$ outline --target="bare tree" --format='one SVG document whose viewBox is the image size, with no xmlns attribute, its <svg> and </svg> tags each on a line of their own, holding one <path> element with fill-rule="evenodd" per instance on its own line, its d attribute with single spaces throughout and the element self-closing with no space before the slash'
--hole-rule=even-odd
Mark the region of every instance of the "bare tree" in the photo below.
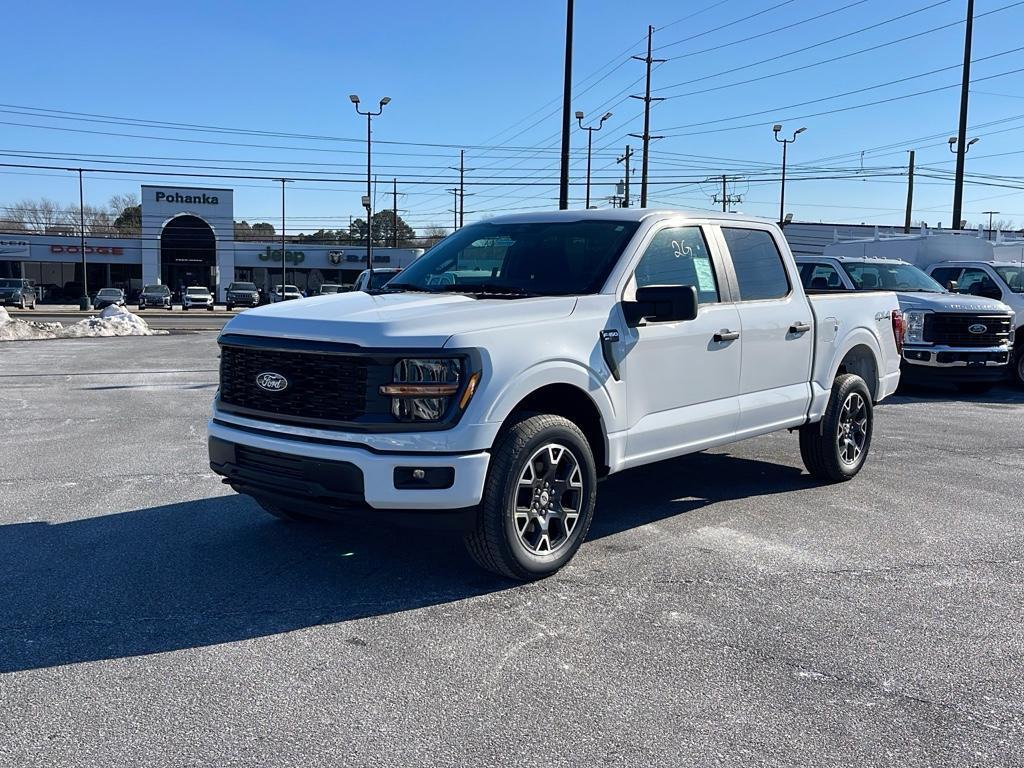
<svg viewBox="0 0 1024 768">
<path fill-rule="evenodd" d="M 446 228 L 438 225 L 432 225 L 423 228 L 422 234 L 412 240 L 415 247 L 429 248 L 446 237 L 448 233 Z"/>
<path fill-rule="evenodd" d="M 16 224 L 20 223 L 25 231 L 37 233 L 43 233 L 58 231 L 72 223 L 69 210 L 55 201 L 44 197 L 38 200 L 24 199 L 6 207 L 6 218 Z"/>
</svg>

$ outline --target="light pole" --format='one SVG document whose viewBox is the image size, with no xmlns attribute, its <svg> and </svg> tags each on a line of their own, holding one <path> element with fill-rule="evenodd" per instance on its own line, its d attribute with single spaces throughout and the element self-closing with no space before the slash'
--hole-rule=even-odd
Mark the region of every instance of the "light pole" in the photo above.
<svg viewBox="0 0 1024 768">
<path fill-rule="evenodd" d="M 82 265 L 82 278 L 83 292 L 80 302 L 80 309 L 87 311 L 91 310 L 91 303 L 88 292 L 87 268 L 85 236 L 84 197 L 83 174 L 83 168 L 66 169 L 78 173 L 79 181 L 80 203 L 80 249 Z"/>
<path fill-rule="evenodd" d="M 963 183 L 963 167 L 966 155 L 972 146 L 980 140 L 976 136 L 961 147 L 959 136 L 951 136 L 948 140 L 948 149 L 957 156 L 957 172 L 955 180 L 954 201 L 954 220 L 951 225 L 952 229 L 957 230 L 961 229 L 962 193 Z"/>
<path fill-rule="evenodd" d="M 372 117 L 381 115 L 384 107 L 390 102 L 390 97 L 383 97 L 379 102 L 377 111 L 364 111 L 359 109 L 360 99 L 358 95 L 352 94 L 348 97 L 355 107 L 357 114 L 367 116 L 367 192 L 363 202 L 367 212 L 367 269 L 372 272 L 372 152 L 371 125 Z"/>
<path fill-rule="evenodd" d="M 775 124 L 773 127 L 773 134 L 776 141 L 783 144 L 783 150 L 781 183 L 779 223 L 781 227 L 785 222 L 785 192 L 787 156 L 788 144 L 795 142 L 797 136 L 807 130 L 804 126 L 795 131 L 791 139 L 779 139 L 779 133 L 782 129 L 782 124 Z"/>
<path fill-rule="evenodd" d="M 581 130 L 586 130 L 588 134 L 587 172 L 586 179 L 586 199 L 585 208 L 590 209 L 590 195 L 591 162 L 592 142 L 592 134 L 597 131 L 601 130 L 605 121 L 612 116 L 612 112 L 607 112 L 601 117 L 597 127 L 583 127 L 584 112 L 578 110 L 575 115 Z"/>
</svg>

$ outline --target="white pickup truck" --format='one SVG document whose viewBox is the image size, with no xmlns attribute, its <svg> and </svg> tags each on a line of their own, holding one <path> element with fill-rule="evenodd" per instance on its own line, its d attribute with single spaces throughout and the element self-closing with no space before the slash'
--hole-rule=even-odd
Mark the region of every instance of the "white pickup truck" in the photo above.
<svg viewBox="0 0 1024 768">
<path fill-rule="evenodd" d="M 210 466 L 239 492 L 251 495 L 268 512 L 290 520 L 358 513 L 372 520 L 400 519 L 460 525 L 470 554 L 481 566 L 511 578 L 530 579 L 552 574 L 575 554 L 591 525 L 599 479 L 612 473 L 785 428 L 798 430 L 801 456 L 812 475 L 826 481 L 846 481 L 861 469 L 871 444 L 874 404 L 895 391 L 899 378 L 902 320 L 894 293 L 864 292 L 806 297 L 791 251 L 777 225 L 749 217 L 701 212 L 612 209 L 511 215 L 469 225 L 444 240 L 377 292 L 354 292 L 262 307 L 231 318 L 220 336 L 220 383 L 209 424 Z"/>
</svg>

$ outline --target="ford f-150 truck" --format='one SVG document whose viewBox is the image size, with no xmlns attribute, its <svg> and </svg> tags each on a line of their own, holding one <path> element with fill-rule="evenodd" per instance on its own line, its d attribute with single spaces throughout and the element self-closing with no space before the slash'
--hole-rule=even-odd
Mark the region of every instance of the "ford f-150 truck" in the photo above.
<svg viewBox="0 0 1024 768">
<path fill-rule="evenodd" d="M 851 256 L 802 256 L 797 258 L 803 286 L 813 294 L 817 291 L 895 290 L 904 320 L 902 380 L 924 382 L 947 381 L 966 393 L 982 394 L 1006 377 L 1013 354 L 1015 333 L 1013 312 L 1009 306 L 995 299 L 951 293 L 916 266 L 900 260 Z"/>
<path fill-rule="evenodd" d="M 210 464 L 236 491 L 251 495 L 268 512 L 290 520 L 358 513 L 376 521 L 392 518 L 453 522 L 462 528 L 469 553 L 481 566 L 514 579 L 540 578 L 561 568 L 579 548 L 592 521 L 599 478 L 616 472 L 785 428 L 798 431 L 801 456 L 812 475 L 825 481 L 850 480 L 864 465 L 873 433 L 873 406 L 898 387 L 902 320 L 894 293 L 873 291 L 807 297 L 783 232 L 773 223 L 732 214 L 614 209 L 512 215 L 472 224 L 446 238 L 381 289 L 282 303 L 246 312 L 230 320 L 220 336 L 220 383 L 209 424 Z"/>
</svg>

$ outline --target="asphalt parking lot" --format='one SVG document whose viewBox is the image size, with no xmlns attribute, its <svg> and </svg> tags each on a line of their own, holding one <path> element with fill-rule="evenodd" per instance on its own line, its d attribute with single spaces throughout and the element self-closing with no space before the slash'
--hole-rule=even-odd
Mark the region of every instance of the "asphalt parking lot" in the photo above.
<svg viewBox="0 0 1024 768">
<path fill-rule="evenodd" d="M 899 396 L 878 409 L 870 462 L 855 482 L 818 487 L 801 468 L 795 436 L 783 433 L 617 475 L 602 484 L 592 535 L 569 567 L 544 582 L 519 586 L 478 571 L 447 535 L 364 526 L 288 525 L 222 486 L 206 465 L 205 424 L 217 377 L 214 334 L 0 344 L 0 764 L 7 766 L 217 765 L 518 766 L 608 765 L 677 766 L 1024 765 L 1024 430 L 1024 393 L 1007 388 L 973 399 L 945 392 Z"/>
</svg>

